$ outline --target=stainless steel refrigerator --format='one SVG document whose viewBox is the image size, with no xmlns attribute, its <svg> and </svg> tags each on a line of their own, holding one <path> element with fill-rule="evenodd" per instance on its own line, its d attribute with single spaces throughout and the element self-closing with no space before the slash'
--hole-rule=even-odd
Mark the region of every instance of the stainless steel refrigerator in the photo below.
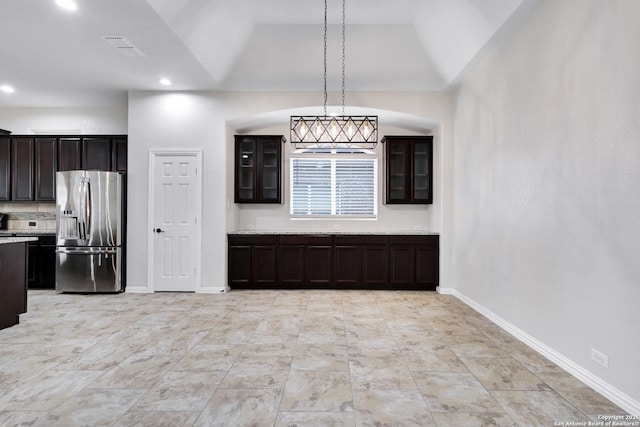
<svg viewBox="0 0 640 427">
<path fill-rule="evenodd" d="M 89 293 L 96 292 L 121 292 L 123 288 L 122 272 L 123 258 L 123 176 L 116 172 L 88 171 L 77 170 L 71 171 L 57 172 L 56 183 L 57 222 L 56 237 L 56 291 Z"/>
</svg>

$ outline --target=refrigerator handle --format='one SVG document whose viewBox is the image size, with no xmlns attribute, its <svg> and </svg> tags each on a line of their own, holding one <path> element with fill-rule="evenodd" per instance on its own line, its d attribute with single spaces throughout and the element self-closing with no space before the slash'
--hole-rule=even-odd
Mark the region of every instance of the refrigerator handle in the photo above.
<svg viewBox="0 0 640 427">
<path fill-rule="evenodd" d="M 91 234 L 91 228 L 92 208 L 92 204 L 91 185 L 89 180 L 87 179 L 86 183 L 85 202 L 85 239 L 88 239 Z"/>
<path fill-rule="evenodd" d="M 89 190 L 90 192 L 89 181 L 87 177 L 83 177 L 81 181 L 81 193 L 79 215 L 78 225 L 79 227 L 79 239 L 84 240 L 88 240 L 88 235 L 90 212 L 90 205 L 89 203 L 90 199 Z"/>
<path fill-rule="evenodd" d="M 86 209 L 85 205 L 86 199 L 85 190 L 86 192 L 85 180 L 82 176 L 81 181 L 80 190 L 80 198 L 78 201 L 79 208 L 78 211 L 78 237 L 81 241 L 86 239 L 85 232 L 85 221 Z"/>
</svg>

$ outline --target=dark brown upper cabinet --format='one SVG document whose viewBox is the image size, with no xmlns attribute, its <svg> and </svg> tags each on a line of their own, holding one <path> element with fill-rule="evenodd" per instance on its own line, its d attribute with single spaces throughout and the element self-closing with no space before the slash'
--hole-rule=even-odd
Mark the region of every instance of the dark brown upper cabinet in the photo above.
<svg viewBox="0 0 640 427">
<path fill-rule="evenodd" d="M 431 204 L 433 200 L 433 136 L 386 136 L 382 139 L 385 144 L 386 176 L 386 204 Z"/>
<path fill-rule="evenodd" d="M 127 135 L 85 136 L 52 136 L 4 135 L 0 134 L 0 201 L 26 201 L 55 202 L 55 183 L 57 171 L 78 170 L 82 169 L 127 172 Z"/>
<path fill-rule="evenodd" d="M 283 135 L 235 135 L 235 184 L 234 199 L 235 203 L 281 203 L 282 162 L 281 157 Z"/>
<path fill-rule="evenodd" d="M 11 200 L 11 167 L 10 144 L 9 138 L 0 138 L 0 201 L 7 201 Z"/>
<path fill-rule="evenodd" d="M 56 138 L 50 137 L 37 138 L 27 137 L 13 137 L 11 141 L 11 201 L 39 201 L 48 202 L 55 201 L 55 176 L 57 165 L 57 143 Z"/>
<path fill-rule="evenodd" d="M 11 167 L 12 171 L 11 175 L 12 201 L 34 201 L 34 138 L 25 137 L 11 138 Z"/>
<path fill-rule="evenodd" d="M 35 196 L 34 200 L 39 201 L 55 201 L 55 193 L 56 189 L 55 185 L 57 166 L 57 149 L 56 138 L 36 138 L 35 143 Z"/>
<path fill-rule="evenodd" d="M 58 142 L 58 171 L 78 170 L 82 169 L 82 145 L 81 138 L 77 137 L 66 137 L 64 138 L 60 138 Z"/>
<path fill-rule="evenodd" d="M 112 142 L 111 138 L 105 137 L 92 137 L 90 138 L 83 138 L 82 143 L 82 159 L 83 169 L 89 170 L 112 171 Z"/>
<path fill-rule="evenodd" d="M 127 172 L 127 136 L 92 136 L 90 137 L 68 137 L 60 138 L 58 142 L 58 171 L 75 170 L 93 170 Z"/>
<path fill-rule="evenodd" d="M 127 138 L 123 137 L 119 138 L 114 138 L 112 142 L 112 171 L 119 172 L 127 172 Z"/>
</svg>

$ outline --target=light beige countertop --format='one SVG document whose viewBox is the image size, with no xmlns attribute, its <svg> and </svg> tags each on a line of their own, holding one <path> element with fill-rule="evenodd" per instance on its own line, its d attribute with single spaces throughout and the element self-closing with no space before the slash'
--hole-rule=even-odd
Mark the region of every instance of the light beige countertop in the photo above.
<svg viewBox="0 0 640 427">
<path fill-rule="evenodd" d="M 24 236 L 35 236 L 42 235 L 40 236 L 50 235 L 55 236 L 56 232 L 55 230 L 43 230 L 39 229 L 31 230 L 33 229 L 21 230 L 17 230 L 0 230 L 0 237 L 4 237 L 9 236 L 7 237 Z"/>
<path fill-rule="evenodd" d="M 340 230 L 322 231 L 277 231 L 269 230 L 271 231 L 259 230 L 237 230 L 233 231 L 229 231 L 228 234 L 235 235 L 314 235 L 391 235 L 414 235 L 419 236 L 438 235 L 441 233 L 437 232 L 421 230 L 380 231 L 344 231 Z"/>
<path fill-rule="evenodd" d="M 21 243 L 32 241 L 36 241 L 39 239 L 36 237 L 0 237 L 0 244 L 4 244 Z"/>
</svg>

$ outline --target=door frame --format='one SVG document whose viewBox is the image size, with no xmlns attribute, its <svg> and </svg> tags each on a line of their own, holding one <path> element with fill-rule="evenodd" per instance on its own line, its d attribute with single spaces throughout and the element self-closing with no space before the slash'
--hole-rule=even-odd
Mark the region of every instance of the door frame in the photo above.
<svg viewBox="0 0 640 427">
<path fill-rule="evenodd" d="M 202 229 L 202 167 L 203 163 L 202 158 L 202 149 L 149 149 L 148 166 L 149 173 L 148 176 L 148 214 L 147 227 L 151 227 L 155 220 L 155 208 L 154 197 L 156 189 L 155 176 L 156 170 L 155 163 L 157 158 L 162 157 L 173 157 L 178 156 L 195 157 L 196 161 L 196 199 L 195 204 L 196 222 L 194 230 L 196 234 L 194 241 L 196 246 L 195 255 L 196 272 L 195 277 L 195 292 L 201 291 L 202 287 L 202 278 L 201 274 L 202 266 L 202 243 L 201 239 Z M 150 228 L 148 231 L 147 286 L 149 292 L 155 292 L 155 237 Z"/>
</svg>

